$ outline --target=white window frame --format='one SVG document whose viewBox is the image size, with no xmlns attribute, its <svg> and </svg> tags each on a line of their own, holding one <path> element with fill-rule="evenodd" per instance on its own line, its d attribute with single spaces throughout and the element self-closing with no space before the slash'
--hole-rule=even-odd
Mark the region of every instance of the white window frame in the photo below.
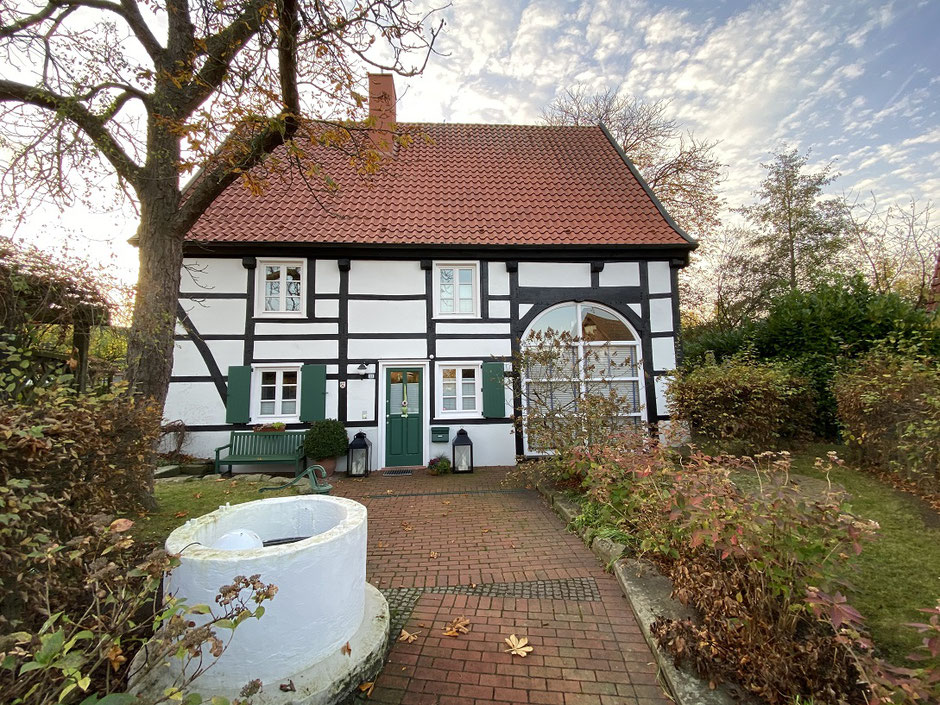
<svg viewBox="0 0 940 705">
<path fill-rule="evenodd" d="M 584 347 L 602 347 L 608 345 L 634 346 L 636 353 L 636 376 L 609 377 L 606 381 L 637 381 L 637 391 L 638 411 L 625 414 L 625 417 L 636 418 L 641 422 L 646 421 L 646 410 L 644 402 L 645 386 L 644 382 L 642 350 L 640 337 L 635 329 L 624 316 L 604 305 L 590 301 L 565 301 L 545 309 L 534 318 L 522 337 L 523 344 L 533 325 L 544 315 L 558 308 L 575 305 L 575 320 L 582 321 L 582 306 L 599 308 L 612 314 L 625 324 L 634 337 L 634 341 L 585 341 L 579 338 L 575 348 L 580 371 L 579 378 L 581 393 L 585 393 L 590 382 L 597 381 L 595 377 L 589 378 L 584 374 L 583 363 L 585 356 Z M 528 383 L 541 381 L 522 374 L 521 379 L 522 389 L 523 421 L 527 413 Z M 544 456 L 550 453 L 532 450 L 528 443 L 528 435 L 523 429 L 524 454 L 528 456 Z"/>
<path fill-rule="evenodd" d="M 481 318 L 480 309 L 481 292 L 480 287 L 480 267 L 478 261 L 443 261 L 434 263 L 432 283 L 433 297 L 434 318 L 449 319 L 477 319 Z M 472 269 L 473 307 L 473 312 L 441 312 L 440 281 L 440 275 L 441 269 Z M 455 308 L 458 301 L 456 296 L 459 278 L 459 274 L 455 281 Z"/>
<path fill-rule="evenodd" d="M 483 418 L 482 373 L 482 363 L 478 361 L 448 361 L 435 363 L 435 418 Z M 474 379 L 476 386 L 475 394 L 476 410 L 467 410 L 459 409 L 446 411 L 443 407 L 443 370 L 448 368 L 461 369 L 474 369 Z M 463 395 L 458 393 L 457 399 L 461 400 Z M 457 380 L 459 392 L 461 381 Z"/>
<path fill-rule="evenodd" d="M 257 258 L 256 267 L 255 310 L 255 317 L 264 318 L 289 318 L 306 317 L 307 282 L 306 259 Z M 286 275 L 285 268 L 290 267 L 300 267 L 300 308 L 296 311 L 288 311 L 284 310 L 270 311 L 265 311 L 265 280 L 264 271 L 267 266 L 280 266 L 282 270 L 280 301 L 283 307 L 286 299 Z"/>
<path fill-rule="evenodd" d="M 301 363 L 293 364 L 276 363 L 260 364 L 255 363 L 252 367 L 252 372 L 250 396 L 251 423 L 269 423 L 282 422 L 287 423 L 298 422 L 300 417 L 301 399 L 302 394 Z M 297 380 L 296 413 L 289 415 L 282 414 L 262 415 L 260 407 L 261 403 L 262 372 L 296 372 Z M 279 409 L 281 400 L 280 391 L 282 383 L 278 387 L 278 393 L 275 400 Z"/>
</svg>

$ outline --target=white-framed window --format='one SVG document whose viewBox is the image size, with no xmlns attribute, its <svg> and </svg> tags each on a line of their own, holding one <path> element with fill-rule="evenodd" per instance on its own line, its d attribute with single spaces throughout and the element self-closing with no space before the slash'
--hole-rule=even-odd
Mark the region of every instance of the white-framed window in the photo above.
<svg viewBox="0 0 940 705">
<path fill-rule="evenodd" d="M 436 410 L 438 416 L 482 417 L 482 365 L 478 362 L 447 362 L 436 365 L 437 379 Z"/>
<path fill-rule="evenodd" d="M 479 268 L 477 262 L 439 262 L 434 265 L 434 275 L 433 288 L 435 317 L 451 318 L 479 318 Z"/>
<path fill-rule="evenodd" d="M 628 322 L 615 312 L 601 305 L 588 302 L 569 302 L 551 307 L 535 318 L 523 336 L 522 343 L 533 333 L 551 331 L 572 335 L 570 355 L 566 354 L 560 362 L 565 369 L 555 370 L 534 368 L 522 370 L 523 405 L 539 403 L 560 414 L 567 414 L 569 409 L 577 409 L 579 397 L 611 392 L 626 403 L 623 415 L 618 417 L 624 426 L 637 426 L 643 421 L 643 385 L 639 338 Z M 544 452 L 530 447 L 528 439 L 524 433 L 526 453 L 533 454 Z"/>
<path fill-rule="evenodd" d="M 305 312 L 305 260 L 286 260 L 258 259 L 257 264 L 256 316 L 303 316 Z"/>
<path fill-rule="evenodd" d="M 252 420 L 260 422 L 295 421 L 299 419 L 300 409 L 300 364 L 296 365 L 254 365 L 252 371 L 251 408 Z"/>
</svg>

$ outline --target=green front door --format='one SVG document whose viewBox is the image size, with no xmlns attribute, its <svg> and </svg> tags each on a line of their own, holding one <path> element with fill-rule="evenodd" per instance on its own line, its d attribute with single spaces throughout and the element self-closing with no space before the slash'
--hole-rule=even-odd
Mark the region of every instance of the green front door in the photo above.
<svg viewBox="0 0 940 705">
<path fill-rule="evenodd" d="M 389 467 L 419 465 L 423 462 L 422 382 L 422 370 L 418 368 L 391 368 L 386 370 L 386 453 L 385 464 Z"/>
</svg>

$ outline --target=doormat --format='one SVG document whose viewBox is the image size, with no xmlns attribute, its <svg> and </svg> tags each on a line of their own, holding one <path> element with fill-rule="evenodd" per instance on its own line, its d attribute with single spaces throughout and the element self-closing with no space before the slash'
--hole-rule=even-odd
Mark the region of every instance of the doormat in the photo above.
<svg viewBox="0 0 940 705">
<path fill-rule="evenodd" d="M 392 469 L 383 471 L 383 476 L 411 476 L 413 473 L 412 469 Z"/>
</svg>

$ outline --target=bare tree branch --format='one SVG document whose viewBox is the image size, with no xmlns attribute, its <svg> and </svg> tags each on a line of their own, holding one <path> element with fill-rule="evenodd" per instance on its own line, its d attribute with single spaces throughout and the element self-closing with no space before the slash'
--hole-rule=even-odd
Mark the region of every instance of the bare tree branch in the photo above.
<svg viewBox="0 0 940 705">
<path fill-rule="evenodd" d="M 101 118 L 93 114 L 74 99 L 45 90 L 0 78 L 0 102 L 17 102 L 31 105 L 58 113 L 82 129 L 114 168 L 120 177 L 134 185 L 139 183 L 140 168 L 127 154 L 107 130 Z"/>
</svg>

